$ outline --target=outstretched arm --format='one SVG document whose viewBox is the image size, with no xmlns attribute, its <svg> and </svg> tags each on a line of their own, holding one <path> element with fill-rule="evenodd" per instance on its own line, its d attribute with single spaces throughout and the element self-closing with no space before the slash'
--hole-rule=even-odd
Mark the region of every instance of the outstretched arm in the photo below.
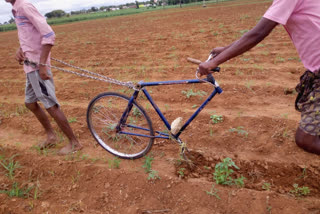
<svg viewBox="0 0 320 214">
<path fill-rule="evenodd" d="M 263 17 L 255 27 L 244 35 L 241 38 L 222 50 L 217 56 L 208 62 L 204 62 L 199 65 L 199 71 L 201 75 L 205 75 L 210 73 L 211 70 L 230 59 L 235 57 L 249 50 L 255 46 L 259 43 L 266 37 L 267 37 L 276 26 L 278 23 L 270 20 Z M 214 48 L 212 52 L 214 52 Z"/>
</svg>

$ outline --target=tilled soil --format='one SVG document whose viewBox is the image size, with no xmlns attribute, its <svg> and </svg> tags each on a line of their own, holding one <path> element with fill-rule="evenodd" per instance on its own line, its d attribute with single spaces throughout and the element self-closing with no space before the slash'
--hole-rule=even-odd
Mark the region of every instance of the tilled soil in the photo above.
<svg viewBox="0 0 320 214">
<path fill-rule="evenodd" d="M 294 108 L 295 88 L 299 78 L 305 70 L 294 47 L 282 26 L 278 26 L 264 41 L 250 51 L 221 65 L 221 72 L 214 75 L 224 92 L 215 96 L 181 136 L 182 140 L 187 143 L 192 164 L 181 160 L 179 154 L 179 146 L 173 141 L 156 139 L 148 156 L 153 158 L 152 169 L 158 173 L 158 179 L 150 179 L 144 168 L 145 158 L 130 160 L 117 159 L 99 146 L 89 132 L 86 121 L 87 104 L 99 93 L 110 91 L 131 95 L 133 91 L 125 87 L 76 76 L 53 69 L 57 96 L 64 112 L 67 116 L 76 135 L 84 146 L 83 151 L 63 157 L 56 154 L 68 141 L 52 120 L 60 142 L 56 148 L 41 151 L 35 146 L 45 138 L 45 132 L 32 113 L 24 107 L 24 96 L 25 76 L 22 69 L 14 59 L 15 51 L 18 47 L 17 31 L 0 33 L 0 92 L 0 158 L 7 163 L 11 158 L 20 164 L 11 180 L 4 168 L 0 167 L 0 191 L 12 190 L 15 182 L 20 189 L 30 190 L 26 197 L 9 197 L 6 193 L 0 194 L 0 213 L 205 213 L 320 213 L 319 156 L 304 152 L 295 145 L 294 136 L 300 117 Z M 271 1 L 249 1 L 239 0 L 216 4 L 209 4 L 205 7 L 187 7 L 161 10 L 142 14 L 53 26 L 57 37 L 52 56 L 77 66 L 123 81 L 163 81 L 195 78 L 196 65 L 187 62 L 186 58 L 190 56 L 204 61 L 212 48 L 227 45 L 235 40 L 254 26 L 270 5 Z M 213 89 L 207 84 L 149 87 L 149 93 L 170 122 L 179 117 L 186 121 L 206 97 L 198 95 L 187 98 L 187 93 L 205 91 L 208 95 Z M 235 179 L 245 176 L 244 186 L 229 185 L 217 185 L 213 179 L 216 164 L 228 157 L 239 167 L 231 176 Z M 141 93 L 138 100 L 152 119 L 154 129 L 164 131 L 165 127 Z M 304 196 L 293 193 L 295 183 L 311 191 Z M 214 114 L 222 117 L 223 121 L 215 124 L 211 118 Z M 119 168 L 111 167 L 120 160 Z M 55 66 L 68 68 L 54 61 Z"/>
</svg>

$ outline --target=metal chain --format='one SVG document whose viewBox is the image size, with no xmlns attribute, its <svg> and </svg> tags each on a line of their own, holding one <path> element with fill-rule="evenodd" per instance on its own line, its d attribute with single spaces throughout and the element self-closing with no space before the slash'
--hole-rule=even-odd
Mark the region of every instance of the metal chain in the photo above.
<svg viewBox="0 0 320 214">
<path fill-rule="evenodd" d="M 61 63 L 65 65 L 81 71 L 89 74 L 91 75 L 88 75 L 84 74 L 69 70 L 52 65 L 45 64 L 41 63 L 34 62 L 27 59 L 23 62 L 28 66 L 33 66 L 40 65 L 45 66 L 69 73 L 70 73 L 74 74 L 78 76 L 85 77 L 101 81 L 116 84 L 121 86 L 125 86 L 134 90 L 138 91 L 140 90 L 138 86 L 137 86 L 133 83 L 129 81 L 127 82 L 123 82 L 106 76 L 89 71 L 73 65 L 67 63 L 61 60 L 53 58 L 50 58 L 53 60 L 57 62 Z M 95 76 L 90 76 L 93 75 Z"/>
</svg>

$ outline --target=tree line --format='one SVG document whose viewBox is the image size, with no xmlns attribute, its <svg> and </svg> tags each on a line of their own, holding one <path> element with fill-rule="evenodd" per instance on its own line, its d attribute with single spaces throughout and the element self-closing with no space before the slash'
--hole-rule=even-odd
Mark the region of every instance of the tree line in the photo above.
<svg viewBox="0 0 320 214">
<path fill-rule="evenodd" d="M 54 10 L 44 15 L 48 18 L 56 18 L 73 15 L 83 14 L 88 13 L 92 13 L 102 11 L 110 11 L 114 8 L 122 9 L 127 8 L 134 8 L 139 9 L 139 5 L 163 6 L 168 5 L 188 4 L 190 3 L 201 2 L 204 0 L 159 0 L 156 2 L 153 0 L 149 1 L 141 2 L 136 1 L 132 3 L 129 3 L 117 6 L 102 6 L 98 8 L 99 7 L 92 7 L 88 9 L 84 9 L 76 11 L 72 11 L 69 13 L 64 12 L 66 11 L 60 10 Z M 216 0 L 217 3 L 220 0 Z"/>
</svg>

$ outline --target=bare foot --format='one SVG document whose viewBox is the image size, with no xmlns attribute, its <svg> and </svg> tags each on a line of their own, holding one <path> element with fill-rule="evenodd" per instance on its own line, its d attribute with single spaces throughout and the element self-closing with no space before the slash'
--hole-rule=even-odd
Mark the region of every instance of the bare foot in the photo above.
<svg viewBox="0 0 320 214">
<path fill-rule="evenodd" d="M 55 135 L 51 135 L 47 137 L 47 140 L 39 144 L 38 145 L 39 148 L 41 149 L 48 148 L 56 146 L 57 142 L 57 137 Z"/>
<path fill-rule="evenodd" d="M 57 154 L 60 155 L 64 155 L 71 154 L 75 152 L 80 151 L 83 147 L 82 145 L 78 143 L 78 144 L 75 145 L 69 144 L 62 148 Z"/>
</svg>

